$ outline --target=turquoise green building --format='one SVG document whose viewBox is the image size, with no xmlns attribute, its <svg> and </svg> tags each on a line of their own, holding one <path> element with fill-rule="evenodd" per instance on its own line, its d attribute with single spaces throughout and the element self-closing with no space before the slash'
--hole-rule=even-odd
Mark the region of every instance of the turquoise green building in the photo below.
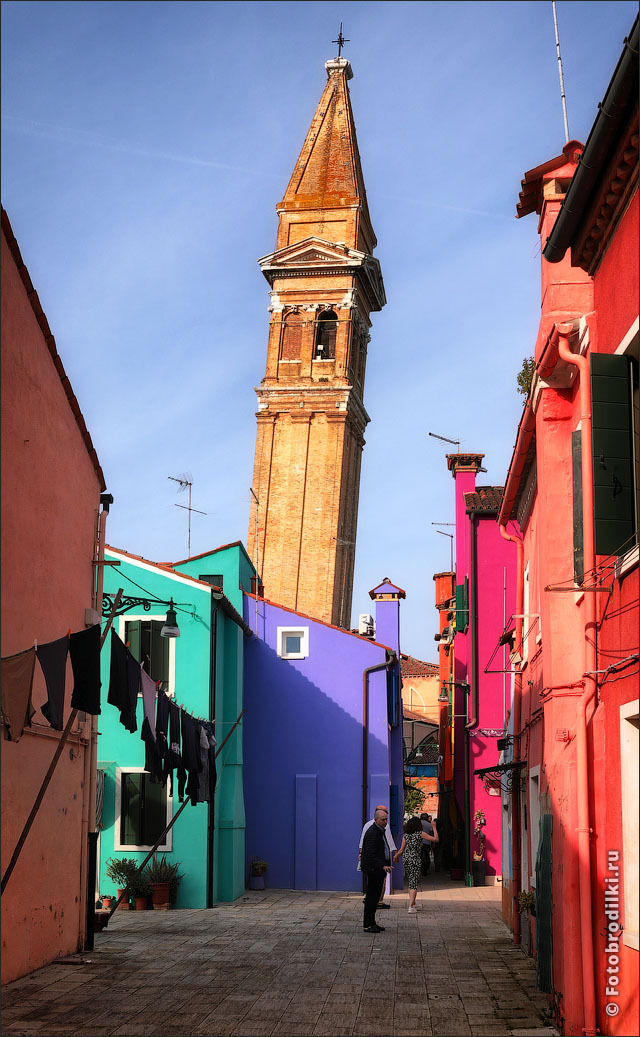
<svg viewBox="0 0 640 1037">
<path fill-rule="evenodd" d="M 155 563 L 122 550 L 106 547 L 105 567 L 104 584 L 105 599 L 112 601 L 118 589 L 123 589 L 122 602 L 113 627 L 153 679 L 192 716 L 213 721 L 218 748 L 243 710 L 243 639 L 252 634 L 242 618 L 242 590 L 250 591 L 255 572 L 242 544 L 238 542 L 171 565 Z M 242 762 L 242 722 L 233 731 L 216 761 L 218 777 L 214 804 L 187 805 L 157 851 L 173 863 L 179 863 L 182 876 L 176 907 L 201 908 L 235 900 L 245 889 L 245 827 Z M 107 703 L 110 657 L 107 645 L 102 654 L 103 705 L 99 723 L 98 756 L 99 786 L 102 790 L 98 863 L 100 894 L 114 892 L 113 884 L 106 876 L 105 862 L 111 857 L 132 857 L 141 862 L 180 805 L 176 779 L 173 790 L 151 782 L 144 770 L 144 745 L 140 736 L 143 721 L 142 698 L 138 698 L 136 733 L 131 733 L 122 726 L 118 709 Z M 174 601 L 180 634 L 177 638 L 160 637 L 168 606 L 154 603 Z"/>
</svg>

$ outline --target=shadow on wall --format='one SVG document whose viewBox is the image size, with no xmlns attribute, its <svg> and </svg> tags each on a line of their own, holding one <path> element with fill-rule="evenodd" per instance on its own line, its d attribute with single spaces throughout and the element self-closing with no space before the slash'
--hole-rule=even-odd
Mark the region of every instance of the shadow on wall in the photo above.
<svg viewBox="0 0 640 1037">
<path fill-rule="evenodd" d="M 362 824 L 362 726 L 354 717 L 362 711 L 362 670 L 367 663 L 366 655 L 358 677 L 345 675 L 338 659 L 326 667 L 327 681 L 343 701 L 343 706 L 263 642 L 254 639 L 246 645 L 245 664 L 244 772 L 247 868 L 254 855 L 268 861 L 267 884 L 273 888 L 359 891 L 362 875 L 357 869 L 358 846 Z M 370 685 L 370 712 L 380 713 L 379 696 L 386 716 L 386 679 L 383 671 L 382 680 Z M 369 735 L 369 758 L 375 773 L 376 761 L 389 758 L 386 744 Z"/>
</svg>

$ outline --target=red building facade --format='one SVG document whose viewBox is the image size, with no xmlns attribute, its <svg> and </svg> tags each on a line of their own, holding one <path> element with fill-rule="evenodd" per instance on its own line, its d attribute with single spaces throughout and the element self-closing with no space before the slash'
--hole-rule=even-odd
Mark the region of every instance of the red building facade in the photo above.
<svg viewBox="0 0 640 1037">
<path fill-rule="evenodd" d="M 499 523 L 517 520 L 523 535 L 514 538 L 520 561 L 514 644 L 513 760 L 519 775 L 513 796 L 513 879 L 509 903 L 517 940 L 521 917 L 523 941 L 538 958 L 538 984 L 549 993 L 557 1020 L 566 1034 L 626 1034 L 638 1032 L 638 473 L 638 22 L 628 39 L 585 147 L 570 141 L 561 155 L 524 175 L 517 215 L 538 212 L 542 249 L 542 315 L 535 351 L 535 371 L 506 482 Z M 518 912 L 518 895 L 535 893 L 535 912 Z"/>
</svg>

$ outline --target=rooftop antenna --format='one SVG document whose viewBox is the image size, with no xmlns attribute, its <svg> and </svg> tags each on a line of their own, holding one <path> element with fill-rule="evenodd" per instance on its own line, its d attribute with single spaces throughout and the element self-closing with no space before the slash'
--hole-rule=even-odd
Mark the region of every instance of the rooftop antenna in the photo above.
<svg viewBox="0 0 640 1037">
<path fill-rule="evenodd" d="M 337 39 L 331 42 L 338 44 L 338 57 L 340 58 L 341 54 L 341 50 L 345 43 L 350 41 L 349 39 L 345 39 L 342 34 L 342 23 L 341 21 L 338 37 Z"/>
<path fill-rule="evenodd" d="M 439 529 L 436 529 L 436 532 L 440 534 L 450 538 L 450 572 L 454 572 L 453 557 L 453 549 L 454 535 L 445 532 Z M 455 523 L 433 523 L 432 521 L 431 525 L 455 525 Z"/>
<path fill-rule="evenodd" d="M 189 472 L 178 477 L 168 477 L 169 480 L 179 483 L 180 488 L 179 492 L 188 489 L 188 504 L 187 506 L 176 503 L 176 506 L 188 511 L 188 557 L 191 557 L 190 537 L 191 525 L 191 512 L 194 511 L 205 516 L 207 513 L 191 507 L 191 491 L 193 483 L 192 475 Z"/>
<path fill-rule="evenodd" d="M 450 438 L 446 437 L 430 432 L 427 434 L 430 436 L 452 444 L 457 446 L 458 450 L 457 451 L 459 454 L 460 441 L 456 439 L 455 440 Z"/>
<path fill-rule="evenodd" d="M 569 133 L 566 104 L 563 71 L 559 39 L 556 5 L 556 0 L 552 0 L 553 13 L 558 66 L 562 105 L 565 135 L 565 143 L 569 143 Z"/>
</svg>

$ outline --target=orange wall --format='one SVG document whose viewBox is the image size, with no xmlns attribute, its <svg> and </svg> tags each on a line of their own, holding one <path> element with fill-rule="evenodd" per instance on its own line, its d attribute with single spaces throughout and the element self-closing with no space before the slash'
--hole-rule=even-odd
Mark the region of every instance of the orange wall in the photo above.
<svg viewBox="0 0 640 1037">
<path fill-rule="evenodd" d="M 2 657 L 20 651 L 84 627 L 85 608 L 92 606 L 93 561 L 101 484 L 3 232 L 2 239 L 2 588 Z M 84 768 L 89 721 L 70 737 L 17 865 L 2 897 L 2 982 L 14 979 L 63 953 L 77 951 L 83 928 L 84 899 L 82 814 L 88 809 Z M 58 732 L 53 732 L 38 709 L 47 697 L 37 663 L 33 702 L 36 709 L 33 726 L 17 743 L 2 741 L 2 827 L 1 860 L 4 872 L 56 747 Z M 68 716 L 72 685 L 69 666 L 67 683 L 65 721 Z"/>
</svg>

